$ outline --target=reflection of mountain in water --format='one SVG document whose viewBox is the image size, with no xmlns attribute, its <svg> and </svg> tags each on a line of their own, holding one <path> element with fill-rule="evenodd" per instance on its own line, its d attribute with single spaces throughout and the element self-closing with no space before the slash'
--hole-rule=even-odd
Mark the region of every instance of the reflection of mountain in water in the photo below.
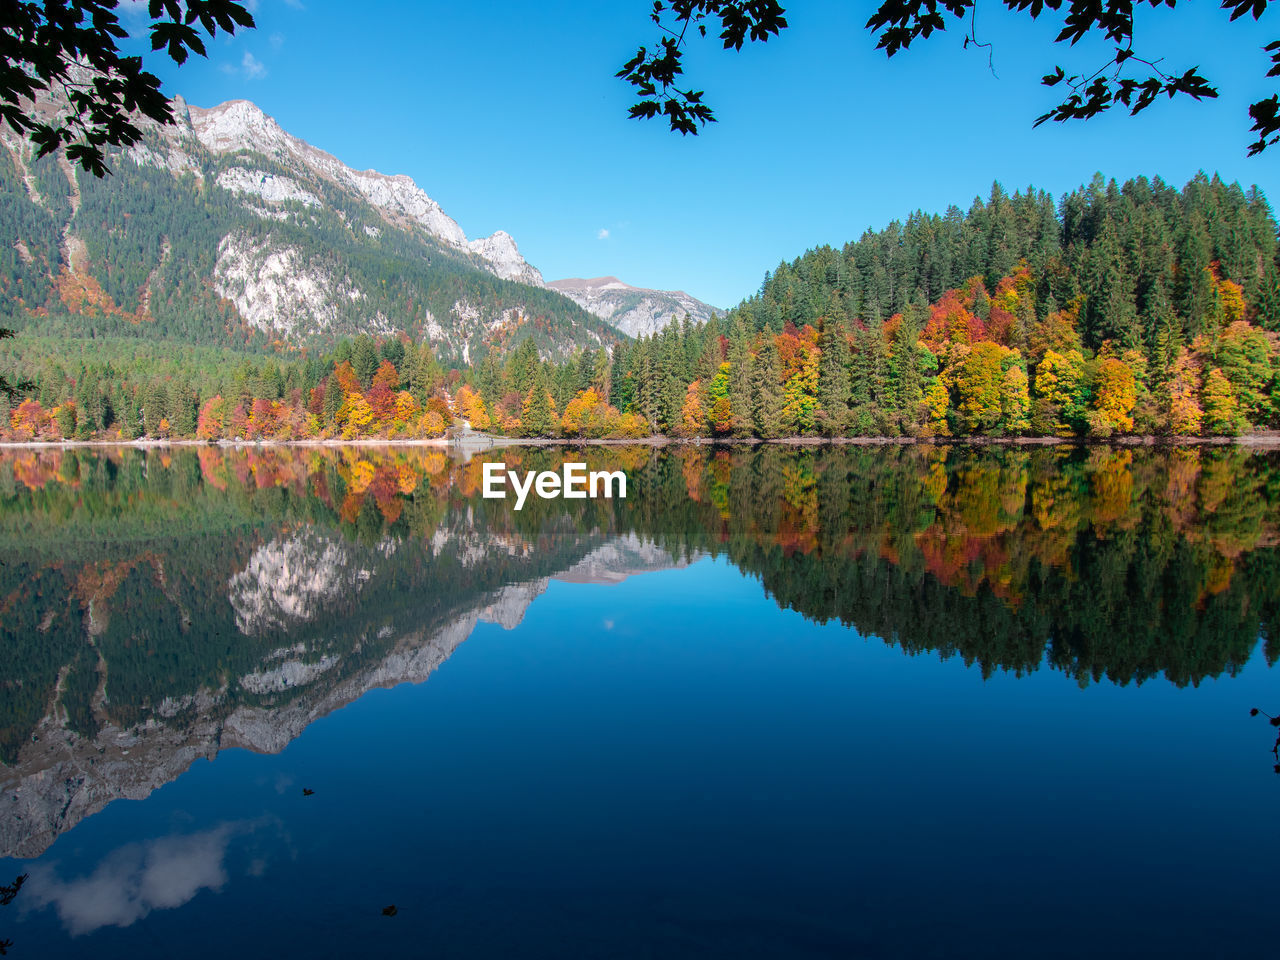
<svg viewBox="0 0 1280 960">
<path fill-rule="evenodd" d="M 396 541 L 382 541 L 371 551 L 310 527 L 282 535 L 254 549 L 244 567 L 227 580 L 227 596 L 241 635 L 273 640 L 253 668 L 217 689 L 205 687 L 179 698 L 164 698 L 140 724 L 112 723 L 100 690 L 93 710 L 103 721 L 92 736 L 81 735 L 66 725 L 66 712 L 60 703 L 43 718 L 0 782 L 0 795 L 9 798 L 0 828 L 0 856 L 37 857 L 61 834 L 117 798 L 139 799 L 182 774 L 196 759 L 213 757 L 224 748 L 242 748 L 265 754 L 280 752 L 313 721 L 356 700 L 370 690 L 424 681 L 483 620 L 513 630 L 552 577 L 581 582 L 618 582 L 631 575 L 676 565 L 668 553 L 632 535 L 591 547 L 594 537 L 580 537 L 579 558 L 542 576 L 482 591 L 457 605 L 424 603 L 418 608 L 429 620 L 411 627 L 414 616 L 370 623 L 359 595 L 379 593 L 380 579 L 398 574 L 390 562 L 399 551 Z M 457 553 L 446 534 L 433 539 L 424 571 L 436 560 L 451 568 L 456 561 L 475 572 L 489 554 L 510 559 L 513 545 L 497 537 L 489 544 L 470 530 Z M 430 590 L 429 575 L 409 589 Z M 280 646 L 290 635 L 309 637 Z"/>
<path fill-rule="evenodd" d="M 1240 670 L 1267 636 L 1266 660 L 1280 658 L 1280 542 L 1280 456 L 1241 449 L 977 449 L 957 447 L 725 448 L 689 445 L 658 451 L 648 447 L 516 448 L 500 453 L 514 468 L 554 470 L 567 459 L 629 473 L 627 500 L 529 501 L 522 510 L 480 496 L 481 457 L 462 464 L 431 448 L 0 451 L 0 763 L 10 816 L 0 828 L 3 850 L 33 852 L 116 796 L 142 796 L 224 745 L 278 751 L 313 720 L 376 687 L 425 678 L 482 619 L 514 628 L 551 578 L 601 584 L 705 555 L 724 556 L 781 605 L 818 621 L 838 620 L 909 652 L 956 656 L 988 672 L 1057 669 L 1080 682 L 1140 683 L 1159 676 L 1181 686 Z"/>
</svg>

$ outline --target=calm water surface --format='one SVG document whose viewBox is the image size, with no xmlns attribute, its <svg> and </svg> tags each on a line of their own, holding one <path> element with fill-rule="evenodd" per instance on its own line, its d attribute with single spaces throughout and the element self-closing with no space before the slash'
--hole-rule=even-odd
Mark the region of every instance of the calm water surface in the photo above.
<svg viewBox="0 0 1280 960">
<path fill-rule="evenodd" d="M 13 957 L 435 956 L 440 957 L 1265 957 L 1275 953 L 1273 878 L 1280 855 L 1280 788 L 1269 725 L 1249 708 L 1279 711 L 1280 555 L 1280 457 L 1241 450 L 770 448 L 517 450 L 504 458 L 522 469 L 554 469 L 565 458 L 628 471 L 627 501 L 505 503 L 479 497 L 481 467 L 423 449 L 0 451 L 0 884 L 29 877 L 0 913 L 0 937 Z"/>
</svg>

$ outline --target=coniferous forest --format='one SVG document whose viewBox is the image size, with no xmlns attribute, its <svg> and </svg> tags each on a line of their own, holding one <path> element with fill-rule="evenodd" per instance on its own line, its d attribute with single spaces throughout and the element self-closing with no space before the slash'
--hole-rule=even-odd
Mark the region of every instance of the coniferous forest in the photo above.
<svg viewBox="0 0 1280 960">
<path fill-rule="evenodd" d="M 403 332 L 378 340 L 366 333 L 325 348 L 247 352 L 167 335 L 82 337 L 83 330 L 47 318 L 0 346 L 0 375 L 22 387 L 0 419 L 9 439 L 192 437 L 204 439 L 282 439 L 439 436 L 458 418 L 481 430 L 527 437 L 634 438 L 656 435 L 733 439 L 795 437 L 1232 436 L 1274 427 L 1280 419 L 1280 293 L 1276 219 L 1261 193 L 1201 175 L 1179 190 L 1158 180 L 1094 181 L 1058 199 L 1032 188 L 1009 195 L 997 184 L 987 199 L 937 215 L 918 212 L 838 248 L 819 246 L 767 273 L 759 290 L 723 317 L 701 325 L 677 320 L 654 335 L 552 361 L 531 337 L 504 352 L 495 347 L 463 369 L 440 363 L 428 343 Z"/>
</svg>

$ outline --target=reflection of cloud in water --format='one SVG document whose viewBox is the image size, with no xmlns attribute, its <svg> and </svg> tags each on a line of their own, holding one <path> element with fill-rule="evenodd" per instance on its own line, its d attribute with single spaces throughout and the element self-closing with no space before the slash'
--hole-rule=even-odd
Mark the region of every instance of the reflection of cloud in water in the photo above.
<svg viewBox="0 0 1280 960">
<path fill-rule="evenodd" d="M 139 844 L 130 844 L 107 855 L 90 876 L 65 881 L 57 876 L 52 865 L 34 865 L 30 870 L 28 907 L 37 909 L 53 905 L 71 936 L 86 934 L 104 926 L 127 927 L 154 910 L 176 908 L 188 902 L 202 889 L 220 890 L 229 878 L 223 863 L 231 837 L 251 827 L 247 824 L 230 823 L 196 834 L 166 837 Z"/>
</svg>

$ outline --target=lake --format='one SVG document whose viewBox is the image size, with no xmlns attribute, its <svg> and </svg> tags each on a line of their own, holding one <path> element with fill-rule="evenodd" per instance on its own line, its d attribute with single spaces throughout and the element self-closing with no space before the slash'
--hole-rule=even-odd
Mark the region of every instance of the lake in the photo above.
<svg viewBox="0 0 1280 960">
<path fill-rule="evenodd" d="M 1280 455 L 1241 448 L 762 447 L 509 448 L 462 462 L 435 448 L 2 449 L 0 461 L 0 885 L 28 877 L 0 911 L 0 937 L 13 957 L 431 956 L 436 957 L 1261 957 L 1275 949 L 1273 875 L 1280 858 L 1280 783 L 1266 714 L 1280 713 Z M 626 500 L 492 500 L 480 496 L 486 458 L 523 470 L 558 469 L 566 459 L 628 474 Z"/>
</svg>

